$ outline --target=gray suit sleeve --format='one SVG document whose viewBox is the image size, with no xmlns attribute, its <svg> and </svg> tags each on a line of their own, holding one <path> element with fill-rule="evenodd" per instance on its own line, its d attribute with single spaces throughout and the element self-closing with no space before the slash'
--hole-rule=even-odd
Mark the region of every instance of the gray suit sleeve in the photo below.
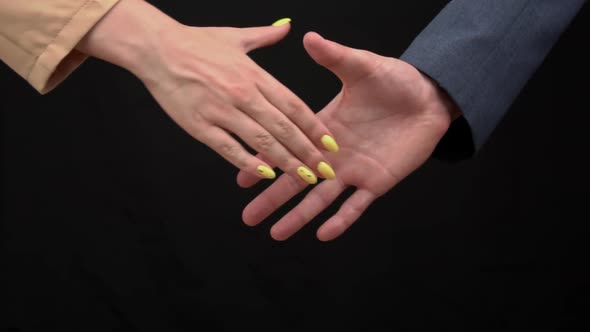
<svg viewBox="0 0 590 332">
<path fill-rule="evenodd" d="M 585 0 L 454 0 L 449 2 L 433 20 L 414 40 L 400 58 L 411 64 L 436 81 L 454 100 L 460 108 L 471 132 L 470 151 L 475 152 L 483 145 L 526 83 L 540 65 L 560 36 L 584 4 Z"/>
</svg>

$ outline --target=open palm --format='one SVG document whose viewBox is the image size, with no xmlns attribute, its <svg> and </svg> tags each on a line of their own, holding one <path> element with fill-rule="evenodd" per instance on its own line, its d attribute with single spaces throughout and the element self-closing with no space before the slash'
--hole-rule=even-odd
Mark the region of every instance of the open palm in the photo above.
<svg viewBox="0 0 590 332">
<path fill-rule="evenodd" d="M 319 228 L 317 235 L 320 240 L 330 240 L 336 238 L 354 223 L 373 201 L 388 191 L 427 160 L 450 125 L 452 104 L 434 83 L 409 64 L 393 58 L 384 57 L 367 51 L 350 48 L 325 39 L 315 33 L 308 33 L 304 39 L 305 48 L 313 59 L 337 75 L 343 84 L 342 91 L 317 115 L 336 137 L 340 145 L 340 150 L 326 157 L 338 175 L 336 179 L 323 181 L 310 191 L 303 200 L 272 227 L 271 234 L 274 239 L 283 240 L 295 233 L 331 204 L 350 185 L 357 189 L 342 205 L 339 210 Z M 291 176 L 284 174 L 250 203 L 243 212 L 244 223 L 255 226 L 305 188 L 305 184 Z M 238 176 L 238 183 L 246 188 L 260 179 L 241 172 Z"/>
</svg>

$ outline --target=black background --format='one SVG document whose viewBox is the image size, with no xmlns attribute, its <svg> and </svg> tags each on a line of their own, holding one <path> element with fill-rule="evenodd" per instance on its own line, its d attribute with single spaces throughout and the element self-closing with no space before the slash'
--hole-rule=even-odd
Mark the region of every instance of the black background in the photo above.
<svg viewBox="0 0 590 332">
<path fill-rule="evenodd" d="M 285 209 L 254 229 L 241 224 L 241 210 L 268 182 L 246 190 L 235 185 L 235 169 L 203 145 L 189 137 L 164 114 L 138 80 L 123 70 L 92 58 L 49 95 L 40 96 L 5 65 L 0 66 L 2 145 L 1 302 L 0 327 L 15 331 L 128 331 L 261 330 L 284 331 L 307 330 L 489 330 L 500 331 L 539 327 L 562 331 L 586 321 L 588 300 L 585 248 L 588 217 L 587 106 L 588 87 L 587 12 L 585 8 L 561 39 L 482 150 L 473 159 L 452 163 L 432 159 L 372 206 L 352 228 L 335 242 L 323 243 L 314 238 L 317 227 L 338 207 L 334 206 L 287 242 L 274 242 L 267 232 Z M 251 53 L 254 59 L 318 111 L 339 91 L 339 81 L 307 56 L 300 42 L 305 32 L 313 30 L 344 44 L 397 58 L 443 5 L 441 1 L 394 1 L 379 5 L 367 1 L 316 8 L 321 3 L 251 2 L 151 1 L 171 16 L 189 25 L 246 26 L 267 25 L 282 17 L 293 17 L 291 34 L 280 44 Z"/>
</svg>

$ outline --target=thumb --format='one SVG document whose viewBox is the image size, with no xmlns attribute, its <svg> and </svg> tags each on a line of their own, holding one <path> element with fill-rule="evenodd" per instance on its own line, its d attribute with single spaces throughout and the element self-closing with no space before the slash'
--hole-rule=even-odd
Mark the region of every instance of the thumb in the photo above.
<svg viewBox="0 0 590 332">
<path fill-rule="evenodd" d="M 290 19 L 286 18 L 277 21 L 270 26 L 246 28 L 240 29 L 240 34 L 239 36 L 241 44 L 246 53 L 256 49 L 272 45 L 283 39 L 288 33 L 290 29 Z"/>
<path fill-rule="evenodd" d="M 303 40 L 304 46 L 307 52 L 315 62 L 331 71 L 344 83 L 351 83 L 370 74 L 378 65 L 381 57 L 376 54 L 363 50 L 351 48 L 326 39 L 314 32 L 310 32 L 305 35 Z"/>
</svg>

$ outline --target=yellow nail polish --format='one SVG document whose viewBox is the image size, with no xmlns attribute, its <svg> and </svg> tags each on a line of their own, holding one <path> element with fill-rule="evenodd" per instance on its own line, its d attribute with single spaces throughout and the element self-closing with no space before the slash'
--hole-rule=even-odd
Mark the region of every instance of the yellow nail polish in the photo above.
<svg viewBox="0 0 590 332">
<path fill-rule="evenodd" d="M 276 175 L 273 169 L 269 167 L 264 165 L 261 165 L 257 167 L 257 171 L 263 176 L 268 179 L 273 179 L 277 176 Z"/>
<path fill-rule="evenodd" d="M 283 18 L 281 19 L 280 19 L 273 23 L 272 26 L 281 26 L 290 22 L 291 22 L 291 19 L 289 18 Z"/>
<path fill-rule="evenodd" d="M 333 152 L 337 152 L 339 151 L 339 147 L 335 140 L 330 136 L 328 135 L 324 135 L 321 139 L 321 141 L 324 146 L 328 151 Z"/>
<path fill-rule="evenodd" d="M 322 176 L 327 179 L 333 179 L 337 176 L 336 175 L 333 169 L 330 165 L 323 161 L 318 164 L 317 169 Z"/>
<path fill-rule="evenodd" d="M 298 175 L 306 182 L 310 184 L 315 184 L 317 183 L 317 179 L 316 175 L 307 168 L 303 166 L 302 166 L 297 169 L 297 171 Z"/>
</svg>

